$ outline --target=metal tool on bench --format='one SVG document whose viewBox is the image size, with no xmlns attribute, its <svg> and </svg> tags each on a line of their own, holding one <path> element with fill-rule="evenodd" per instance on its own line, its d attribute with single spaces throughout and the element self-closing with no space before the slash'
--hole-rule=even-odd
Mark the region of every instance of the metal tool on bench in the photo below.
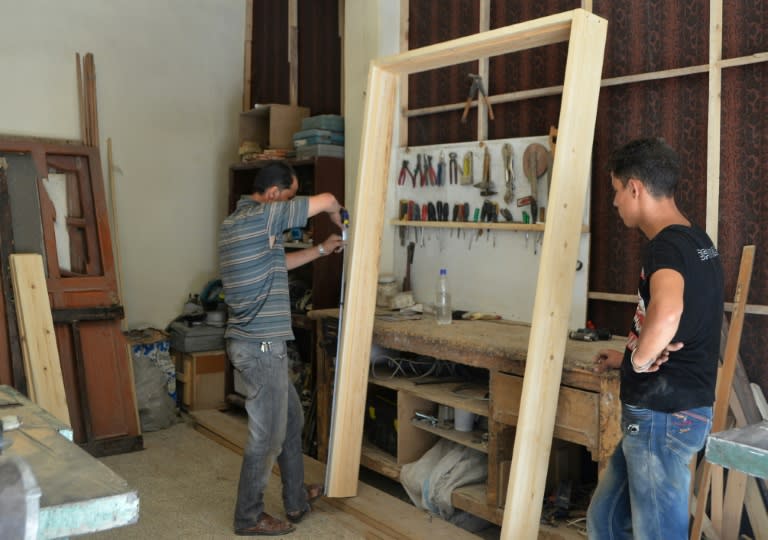
<svg viewBox="0 0 768 540">
<path fill-rule="evenodd" d="M 494 121 L 494 116 L 492 108 L 487 98 L 483 85 L 481 76 L 476 74 L 468 74 L 468 78 L 472 81 L 461 119 L 462 124 L 466 122 L 469 110 L 473 101 L 476 99 L 479 94 L 487 108 L 487 112 L 490 119 Z"/>
</svg>

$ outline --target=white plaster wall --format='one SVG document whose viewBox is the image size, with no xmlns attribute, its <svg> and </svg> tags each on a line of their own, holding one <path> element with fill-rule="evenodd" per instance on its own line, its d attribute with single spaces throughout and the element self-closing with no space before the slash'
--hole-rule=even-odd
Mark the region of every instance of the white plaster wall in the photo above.
<svg viewBox="0 0 768 540">
<path fill-rule="evenodd" d="M 98 0 L 0 0 L 0 73 L 0 133 L 55 138 L 80 139 L 76 78 L 75 52 L 95 54 L 101 154 L 105 187 L 108 191 L 106 137 L 113 142 L 118 243 L 122 265 L 123 299 L 129 328 L 145 325 L 163 327 L 180 312 L 188 292 L 199 292 L 206 282 L 217 275 L 217 226 L 226 214 L 227 166 L 237 158 L 237 119 L 241 107 L 245 0 L 135 0 L 119 2 Z"/>
<path fill-rule="evenodd" d="M 379 57 L 393 55 L 399 53 L 400 2 L 395 0 L 347 0 L 345 4 L 344 73 L 345 159 L 345 198 L 354 218 L 354 203 L 356 190 L 369 65 L 370 61 Z M 392 272 L 393 253 L 390 247 L 393 241 L 393 227 L 384 226 L 382 238 L 382 253 L 380 263 L 383 272 Z M 396 159 L 394 149 L 398 139 L 399 119 L 395 118 L 392 160 Z M 393 213 L 388 206 L 386 217 Z M 393 198 L 387 197 L 389 205 Z"/>
</svg>

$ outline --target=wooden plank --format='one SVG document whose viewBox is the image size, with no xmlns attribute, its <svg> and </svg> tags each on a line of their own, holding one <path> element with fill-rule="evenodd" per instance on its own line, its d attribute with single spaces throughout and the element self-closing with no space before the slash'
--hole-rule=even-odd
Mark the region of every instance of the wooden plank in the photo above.
<svg viewBox="0 0 768 540">
<path fill-rule="evenodd" d="M 71 425 L 60 364 L 42 259 L 39 254 L 12 254 L 10 258 L 11 268 L 22 349 L 28 371 L 27 376 L 31 395 L 37 404 L 68 425 Z"/>
<path fill-rule="evenodd" d="M 556 153 L 554 159 L 549 208 L 557 212 L 558 220 L 547 220 L 544 235 L 520 409 L 501 538 L 505 540 L 535 538 L 538 530 L 560 385 L 573 289 L 572 269 L 577 263 L 580 229 L 591 170 L 591 155 L 607 27 L 607 21 L 581 9 L 574 13 L 569 43 Z"/>
<path fill-rule="evenodd" d="M 714 433 L 709 436 L 706 448 L 706 457 L 708 461 L 726 468 L 741 471 L 755 477 L 768 478 L 768 421 L 763 421 L 759 423 Z"/>
<path fill-rule="evenodd" d="M 415 73 L 476 60 L 484 56 L 494 56 L 543 46 L 569 40 L 571 23 L 576 14 L 584 10 L 573 10 L 480 33 L 412 50 L 402 54 L 375 60 L 372 64 L 383 70 L 395 73 Z"/>
<path fill-rule="evenodd" d="M 251 109 L 253 105 L 251 102 L 251 87 L 252 79 L 251 75 L 252 69 L 252 52 L 253 18 L 253 0 L 246 0 L 245 13 L 245 30 L 244 53 L 244 78 L 242 111 L 247 111 Z"/>
<path fill-rule="evenodd" d="M 728 415 L 729 400 L 739 348 L 743 326 L 744 316 L 744 306 L 748 297 L 755 252 L 755 246 L 750 245 L 743 248 L 739 272 L 734 299 L 735 308 L 733 312 L 723 359 L 723 364 L 718 377 L 711 431 L 715 432 L 722 431 L 725 427 Z M 705 459 L 701 467 L 701 474 L 696 491 L 697 499 L 690 536 L 691 540 L 700 540 L 702 529 L 702 522 L 710 489 L 711 475 L 711 463 Z"/>
<path fill-rule="evenodd" d="M 717 246 L 719 211 L 721 138 L 721 109 L 722 69 L 719 63 L 722 57 L 723 0 L 712 0 L 708 3 L 710 7 L 708 91 L 707 145 L 706 230 Z"/>
<path fill-rule="evenodd" d="M 337 364 L 333 414 L 331 425 L 330 446 L 325 492 L 331 497 L 348 497 L 356 494 L 363 428 L 363 416 L 367 383 L 368 363 L 357 360 L 368 357 L 370 351 L 381 248 L 379 236 L 383 228 L 392 141 L 392 121 L 395 111 L 395 95 L 399 82 L 399 77 L 372 64 L 367 85 L 368 90 L 359 165 L 354 216 L 350 238 L 348 281 L 347 295 L 340 332 L 340 353 Z"/>
</svg>

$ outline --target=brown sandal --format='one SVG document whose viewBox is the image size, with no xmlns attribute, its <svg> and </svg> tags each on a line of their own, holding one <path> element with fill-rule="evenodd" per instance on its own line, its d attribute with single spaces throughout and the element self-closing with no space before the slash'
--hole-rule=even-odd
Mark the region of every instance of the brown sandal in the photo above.
<svg viewBox="0 0 768 540">
<path fill-rule="evenodd" d="M 316 500 L 320 497 L 324 495 L 324 486 L 320 484 L 310 484 L 305 486 L 305 490 L 307 494 L 307 503 L 304 509 L 296 512 L 290 512 L 286 513 L 287 519 L 292 523 L 298 523 L 303 520 L 306 515 L 312 511 L 312 507 L 310 503 Z"/>
</svg>

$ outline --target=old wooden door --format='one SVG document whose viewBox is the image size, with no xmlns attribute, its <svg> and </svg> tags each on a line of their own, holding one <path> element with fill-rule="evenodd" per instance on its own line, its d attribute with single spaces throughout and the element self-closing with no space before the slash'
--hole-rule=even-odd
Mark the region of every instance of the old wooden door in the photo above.
<svg viewBox="0 0 768 540">
<path fill-rule="evenodd" d="M 29 141 L 0 141 L 0 156 L 7 160 L 8 204 L 1 212 L 10 212 L 12 229 L 2 240 L 5 254 L 10 235 L 14 239 L 10 252 L 35 252 L 43 254 L 67 400 L 76 441 L 97 456 L 142 448 L 135 401 L 131 362 L 126 342 L 120 327 L 123 310 L 118 297 L 116 275 L 98 150 L 90 147 Z M 24 386 L 13 365 L 12 329 L 8 319 L 14 315 L 4 300 L 6 343 L 0 363 L 0 375 L 12 373 L 14 386 Z M 4 273 L 8 267 L 3 260 Z"/>
</svg>

